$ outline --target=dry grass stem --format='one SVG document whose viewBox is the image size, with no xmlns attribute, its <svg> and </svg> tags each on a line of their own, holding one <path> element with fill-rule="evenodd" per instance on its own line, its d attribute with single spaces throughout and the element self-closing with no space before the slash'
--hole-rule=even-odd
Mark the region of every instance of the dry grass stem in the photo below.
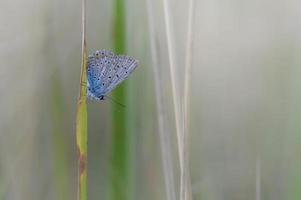
<svg viewBox="0 0 301 200">
<path fill-rule="evenodd" d="M 174 110 L 176 129 L 177 140 L 178 146 L 178 150 L 180 166 L 181 172 L 183 168 L 183 163 L 182 138 L 180 118 L 181 117 L 179 99 L 180 99 L 178 93 L 179 90 L 177 86 L 176 77 L 176 69 L 174 55 L 173 51 L 174 49 L 171 26 L 170 12 L 169 7 L 168 0 L 163 0 L 164 20 L 166 31 L 167 44 L 168 52 L 169 67 L 171 79 L 172 94 L 172 98 Z"/>
<path fill-rule="evenodd" d="M 184 187 L 182 187 L 181 195 L 180 199 L 191 200 L 192 198 L 191 189 L 190 170 L 189 165 L 190 159 L 189 161 L 190 149 L 190 118 L 189 120 L 190 112 L 190 105 L 191 89 L 190 91 L 191 85 L 191 74 L 192 60 L 191 62 L 192 56 L 192 49 L 193 31 L 194 9 L 195 0 L 190 0 L 189 3 L 188 17 L 188 21 L 186 45 L 186 51 L 185 68 L 184 91 L 184 97 L 183 104 L 184 112 L 183 129 L 184 127 L 183 134 L 183 163 L 184 163 L 182 176 L 180 181 L 183 182 Z"/>
<path fill-rule="evenodd" d="M 171 144 L 170 138 L 171 134 L 164 124 L 165 120 L 163 102 L 164 100 L 161 88 L 162 82 L 159 75 L 160 74 L 159 61 L 157 53 L 158 53 L 158 46 L 156 42 L 156 36 L 154 22 L 154 12 L 153 7 L 152 0 L 147 0 L 147 7 L 148 17 L 149 29 L 150 41 L 152 60 L 153 65 L 152 66 L 154 74 L 155 84 L 156 97 L 157 107 L 158 119 L 159 131 L 158 129 L 159 134 L 161 149 L 163 169 L 167 200 L 176 200 L 176 196 L 174 180 L 174 174 L 172 161 Z"/>
</svg>

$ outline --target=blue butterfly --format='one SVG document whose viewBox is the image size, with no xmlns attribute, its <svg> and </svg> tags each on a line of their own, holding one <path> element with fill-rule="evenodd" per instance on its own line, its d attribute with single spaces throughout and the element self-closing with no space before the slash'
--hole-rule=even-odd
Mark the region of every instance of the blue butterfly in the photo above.
<svg viewBox="0 0 301 200">
<path fill-rule="evenodd" d="M 104 100 L 104 97 L 109 93 L 127 78 L 133 71 L 138 65 L 138 61 L 130 57 L 123 55 L 115 55 L 113 52 L 105 50 L 98 50 L 93 54 L 89 55 L 88 59 L 87 68 L 87 92 L 88 98 L 96 100 Z"/>
</svg>

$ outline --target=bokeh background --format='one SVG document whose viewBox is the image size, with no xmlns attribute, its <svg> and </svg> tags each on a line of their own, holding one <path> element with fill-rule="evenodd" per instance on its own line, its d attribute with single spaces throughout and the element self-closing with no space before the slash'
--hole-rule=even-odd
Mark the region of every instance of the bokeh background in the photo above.
<svg viewBox="0 0 301 200">
<path fill-rule="evenodd" d="M 191 74 L 190 151 L 190 170 L 193 200 L 297 200 L 301 199 L 301 38 L 301 2 L 296 0 L 225 0 L 195 0 L 192 21 Z M 0 6 L 0 200 L 58 200 L 77 199 L 77 157 L 75 137 L 75 117 L 78 94 L 81 57 L 81 2 L 70 0 L 23 0 L 7 1 L 1 0 Z M 127 81 L 126 108 L 118 108 L 110 101 L 88 102 L 89 120 L 88 191 L 90 200 L 110 199 L 111 173 L 112 127 L 112 112 L 125 112 L 127 116 L 127 135 L 130 199 L 154 200 L 167 199 L 162 161 L 162 146 L 171 151 L 168 158 L 172 164 L 169 172 L 173 174 L 175 191 L 177 196 L 179 192 L 179 169 L 173 107 L 172 102 L 167 36 L 171 38 L 179 100 L 183 99 L 184 70 L 185 66 L 188 16 L 190 12 L 187 0 L 168 0 L 170 35 L 166 34 L 165 12 L 163 0 L 124 0 L 126 32 L 126 53 L 140 60 L 140 66 Z M 114 0 L 87 0 L 87 45 L 90 53 L 98 49 L 114 49 Z M 168 142 L 160 140 L 158 119 L 162 119 Z M 157 108 L 161 105 L 164 112 L 160 113 Z"/>
</svg>

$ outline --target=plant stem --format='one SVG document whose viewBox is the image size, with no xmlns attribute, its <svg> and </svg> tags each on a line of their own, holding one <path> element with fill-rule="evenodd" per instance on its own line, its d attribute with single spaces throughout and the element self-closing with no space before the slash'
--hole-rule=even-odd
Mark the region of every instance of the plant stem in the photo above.
<svg viewBox="0 0 301 200">
<path fill-rule="evenodd" d="M 79 177 L 78 200 L 87 200 L 87 112 L 86 95 L 87 91 L 86 84 L 87 80 L 86 73 L 87 55 L 86 42 L 86 12 L 85 14 L 86 6 L 86 0 L 82 0 L 82 60 L 80 80 L 80 92 L 77 106 L 76 127 L 76 139 L 78 151 L 79 169 Z"/>
<path fill-rule="evenodd" d="M 191 76 L 192 60 L 191 62 L 192 56 L 192 48 L 193 32 L 194 12 L 195 2 L 194 0 L 190 0 L 189 3 L 188 17 L 188 21 L 186 47 L 185 69 L 184 90 L 183 109 L 184 107 L 183 132 L 183 172 L 181 175 L 181 180 L 183 187 L 180 195 L 180 199 L 190 200 L 192 199 L 190 171 L 189 166 L 190 158 L 189 160 L 190 150 L 190 113 L 191 81 Z"/>
<path fill-rule="evenodd" d="M 171 19 L 168 0 L 163 0 L 164 18 L 166 33 L 167 42 L 168 56 L 169 64 L 169 68 L 171 79 L 172 95 L 172 99 L 175 118 L 176 132 L 178 148 L 179 162 L 181 171 L 183 168 L 183 142 L 182 138 L 183 134 L 182 133 L 181 123 L 180 116 L 181 118 L 179 99 L 180 99 L 178 94 L 179 88 L 177 87 L 176 76 L 176 69 L 174 55 L 174 49 L 172 36 L 171 23 Z"/>
<path fill-rule="evenodd" d="M 129 181 L 129 151 L 128 147 L 129 141 L 129 136 L 127 131 L 126 113 L 124 110 L 120 110 L 117 106 L 113 104 L 112 123 L 112 157 L 111 168 L 112 172 L 111 177 L 111 190 L 110 194 L 112 200 L 125 200 L 129 199 L 129 190 L 130 186 Z M 123 0 L 115 0 L 114 11 L 114 46 L 114 50 L 116 54 L 124 54 L 126 50 L 125 35 L 125 8 Z M 113 94 L 114 98 L 123 103 L 126 104 L 126 86 L 127 85 L 123 84 L 116 88 Z"/>
<path fill-rule="evenodd" d="M 175 180 L 174 175 L 174 171 L 172 162 L 171 143 L 171 135 L 170 130 L 168 130 L 165 124 L 166 117 L 165 112 L 166 114 L 163 103 L 164 101 L 164 97 L 161 85 L 163 85 L 162 81 L 160 77 L 160 63 L 158 57 L 158 46 L 156 42 L 156 36 L 154 22 L 154 12 L 152 0 L 147 0 L 147 8 L 149 29 L 150 41 L 151 52 L 153 73 L 154 73 L 154 80 L 156 95 L 156 99 L 158 119 L 158 126 L 159 126 L 158 130 L 160 141 L 161 150 L 161 154 L 163 169 L 164 178 L 166 191 L 166 200 L 176 200 L 176 196 L 174 180 Z"/>
</svg>

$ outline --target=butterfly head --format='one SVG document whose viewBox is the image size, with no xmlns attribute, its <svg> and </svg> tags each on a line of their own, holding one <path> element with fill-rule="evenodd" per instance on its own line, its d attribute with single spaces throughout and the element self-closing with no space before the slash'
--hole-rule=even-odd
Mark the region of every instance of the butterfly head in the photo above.
<svg viewBox="0 0 301 200">
<path fill-rule="evenodd" d="M 87 94 L 88 98 L 92 100 L 105 100 L 105 96 L 103 95 L 96 95 L 95 92 L 91 91 L 88 87 Z"/>
</svg>

